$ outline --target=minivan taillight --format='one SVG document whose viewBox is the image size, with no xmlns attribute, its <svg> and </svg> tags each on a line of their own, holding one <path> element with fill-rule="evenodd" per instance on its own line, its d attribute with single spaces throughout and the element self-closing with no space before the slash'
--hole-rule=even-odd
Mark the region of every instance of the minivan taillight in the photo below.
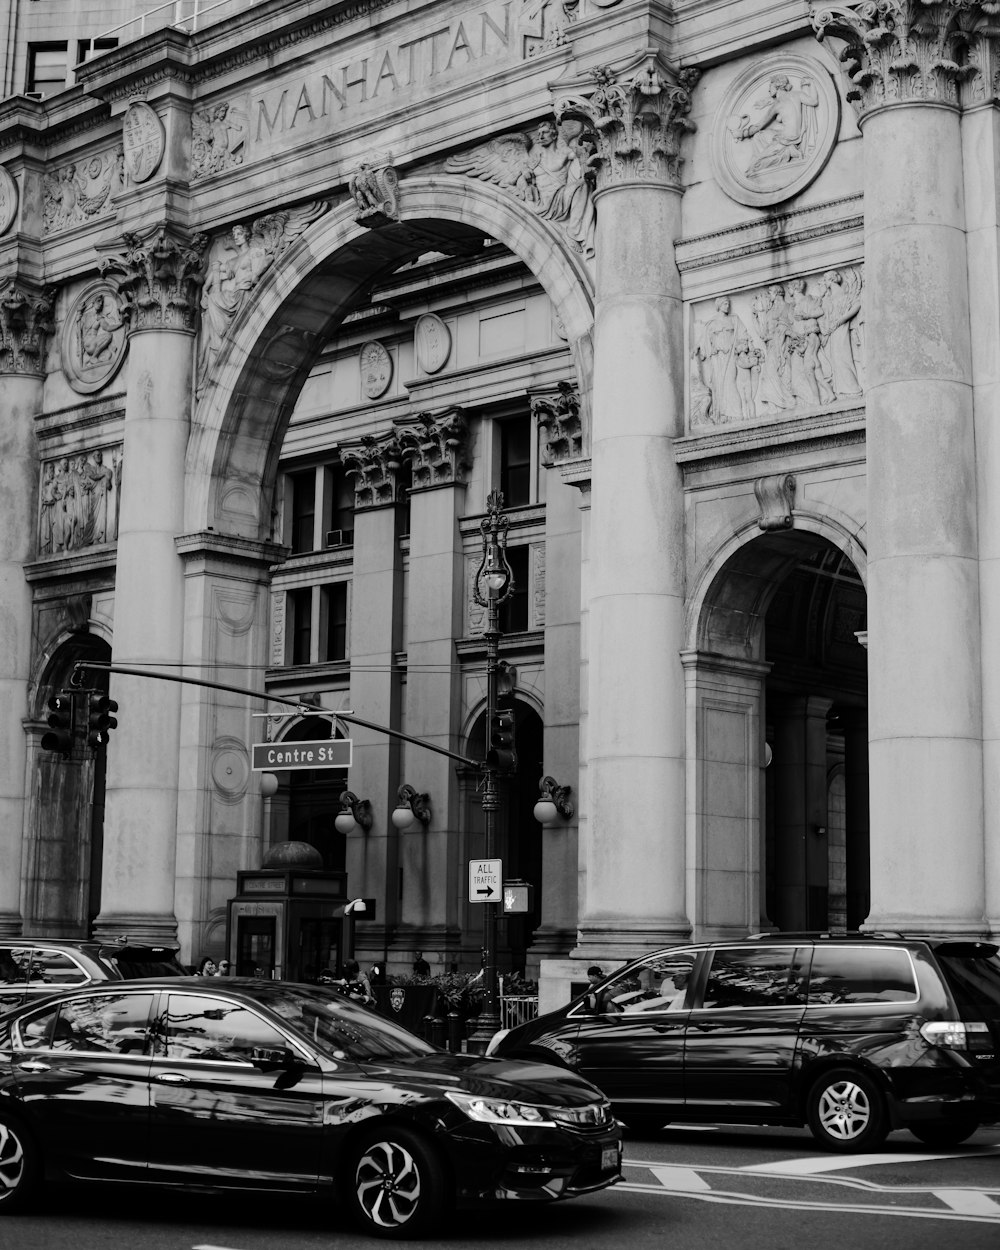
<svg viewBox="0 0 1000 1250">
<path fill-rule="evenodd" d="M 920 1026 L 920 1033 L 929 1044 L 973 1052 L 988 1052 L 993 1050 L 993 1042 L 988 1025 L 984 1022 L 935 1021 L 927 1022 Z"/>
</svg>

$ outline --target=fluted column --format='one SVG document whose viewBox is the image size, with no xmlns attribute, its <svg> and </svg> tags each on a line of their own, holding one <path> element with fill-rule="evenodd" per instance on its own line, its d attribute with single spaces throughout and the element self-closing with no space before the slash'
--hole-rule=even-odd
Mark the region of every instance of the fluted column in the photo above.
<svg viewBox="0 0 1000 1250">
<path fill-rule="evenodd" d="M 116 272 L 130 314 L 130 343 L 124 428 L 123 473 L 117 552 L 113 653 L 114 663 L 178 672 L 183 659 L 184 584 L 182 563 L 174 542 L 183 532 L 183 492 L 190 413 L 198 249 L 178 235 L 162 230 L 143 238 L 127 234 L 125 250 L 105 258 L 104 269 Z M 131 938 L 170 939 L 177 933 L 174 902 L 181 685 L 115 674 L 111 679 L 110 693 L 120 703 L 119 727 L 109 741 L 104 838 L 102 908 L 94 929 L 104 939 L 127 933 Z"/>
<path fill-rule="evenodd" d="M 26 737 L 20 721 L 28 713 L 27 691 L 31 660 L 32 598 L 23 567 L 35 555 L 39 467 L 35 444 L 34 419 L 42 407 L 44 372 L 44 344 L 51 330 L 52 294 L 11 279 L 0 288 L 0 493 L 8 522 L 0 528 L 0 703 L 9 712 L 0 722 L 0 900 L 0 934 L 20 932 L 21 859 L 26 790 Z"/>
<path fill-rule="evenodd" d="M 869 725 L 871 786 L 871 926 L 915 932 L 977 932 L 984 928 L 984 888 L 982 676 L 976 478 L 963 165 L 958 89 L 967 44 L 962 29 L 984 19 L 993 4 L 897 2 L 816 7 L 816 28 L 848 39 L 845 60 L 859 107 L 864 153 L 867 391 Z"/>
<path fill-rule="evenodd" d="M 681 235 L 680 138 L 688 128 L 689 95 L 674 75 L 651 54 L 616 75 L 602 70 L 599 82 L 558 103 L 557 112 L 589 121 L 597 140 L 597 218 L 589 616 L 589 694 L 587 760 L 591 804 L 584 899 L 580 924 L 580 954 L 627 955 L 689 932 L 685 908 L 685 692 L 680 654 L 684 640 L 684 569 L 681 477 L 672 442 L 682 431 L 683 328 L 680 283 L 672 242 Z"/>
</svg>

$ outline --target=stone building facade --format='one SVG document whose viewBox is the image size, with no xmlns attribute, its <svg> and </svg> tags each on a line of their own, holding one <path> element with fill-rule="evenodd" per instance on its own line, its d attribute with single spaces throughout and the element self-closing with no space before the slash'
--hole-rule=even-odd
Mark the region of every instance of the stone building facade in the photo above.
<svg viewBox="0 0 1000 1250">
<path fill-rule="evenodd" d="M 479 772 L 410 739 L 477 760 L 485 750 L 486 650 L 474 587 L 489 492 L 503 491 L 515 592 L 502 611 L 500 653 L 517 720 L 519 769 L 506 785 L 498 835 L 505 873 L 535 884 L 534 911 L 502 924 L 500 968 L 628 955 L 677 938 L 861 925 L 921 932 L 995 934 L 1000 928 L 1000 673 L 989 647 L 1000 605 L 1000 444 L 993 428 L 1000 387 L 996 5 L 970 0 L 728 0 L 267 0 L 143 18 L 130 3 L 72 15 L 53 0 L 14 4 L 0 115 L 0 744 L 0 931 L 176 939 L 186 957 L 221 949 L 236 877 L 282 840 L 309 841 L 355 895 L 378 899 L 376 920 L 358 924 L 358 952 L 403 967 L 419 948 L 439 962 L 478 967 L 482 907 L 467 900 L 466 862 L 484 851 Z M 43 751 L 48 706 L 84 660 L 211 684 L 85 670 L 121 707 L 107 750 Z M 281 771 L 265 796 L 250 746 L 335 736 L 353 739 L 351 770 Z M 542 777 L 565 789 L 557 823 L 541 827 L 532 815 Z M 347 834 L 333 825 L 348 789 L 366 818 Z M 409 829 L 391 821 L 402 792 L 422 799 Z M 396 738 L 331 717 L 337 710 L 408 735 Z"/>
</svg>

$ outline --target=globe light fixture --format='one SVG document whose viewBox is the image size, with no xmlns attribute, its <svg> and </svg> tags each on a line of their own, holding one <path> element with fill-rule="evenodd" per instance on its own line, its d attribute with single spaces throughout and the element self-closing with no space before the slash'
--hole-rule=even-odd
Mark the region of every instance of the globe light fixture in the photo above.
<svg viewBox="0 0 1000 1250">
<path fill-rule="evenodd" d="M 356 833 L 359 829 L 367 833 L 371 828 L 373 821 L 371 803 L 367 800 L 361 800 L 353 792 L 346 790 L 340 795 L 340 809 L 334 818 L 334 824 L 337 831 L 345 836 Z"/>
<path fill-rule="evenodd" d="M 260 778 L 260 792 L 263 798 L 269 798 L 278 792 L 279 785 L 278 779 L 273 773 L 263 772 Z"/>
<path fill-rule="evenodd" d="M 539 784 L 540 796 L 533 809 L 534 818 L 544 827 L 556 826 L 560 819 L 566 820 L 573 816 L 574 809 L 569 797 L 572 789 L 568 786 L 560 786 L 551 776 L 544 776 Z"/>
<path fill-rule="evenodd" d="M 420 793 L 410 785 L 402 783 L 397 791 L 397 804 L 391 815 L 392 824 L 400 832 L 424 831 L 430 820 L 429 795 Z"/>
</svg>

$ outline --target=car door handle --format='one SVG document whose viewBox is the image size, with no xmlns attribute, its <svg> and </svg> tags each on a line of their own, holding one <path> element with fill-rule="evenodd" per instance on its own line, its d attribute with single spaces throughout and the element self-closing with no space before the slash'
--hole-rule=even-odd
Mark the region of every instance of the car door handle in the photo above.
<svg viewBox="0 0 1000 1250">
<path fill-rule="evenodd" d="M 18 1065 L 19 1070 L 31 1073 L 37 1073 L 46 1072 L 51 1070 L 51 1065 L 38 1060 L 26 1061 Z"/>
<path fill-rule="evenodd" d="M 156 1082 L 174 1085 L 190 1084 L 189 1078 L 183 1074 L 171 1072 L 157 1074 L 155 1078 Z"/>
</svg>

